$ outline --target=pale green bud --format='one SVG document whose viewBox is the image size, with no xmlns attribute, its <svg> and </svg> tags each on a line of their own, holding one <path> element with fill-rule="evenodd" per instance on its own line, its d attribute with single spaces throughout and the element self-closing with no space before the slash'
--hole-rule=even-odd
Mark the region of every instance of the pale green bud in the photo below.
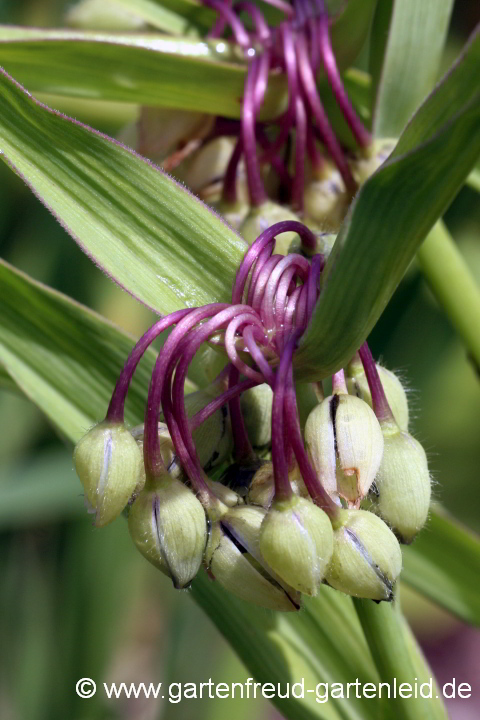
<svg viewBox="0 0 480 720">
<path fill-rule="evenodd" d="M 301 599 L 295 590 L 278 582 L 273 572 L 263 563 L 259 562 L 258 538 L 265 512 L 259 508 L 243 506 L 232 510 L 220 521 L 213 525 L 205 555 L 205 559 L 209 573 L 228 591 L 247 601 L 263 607 L 280 611 L 293 611 L 299 608 Z"/>
<path fill-rule="evenodd" d="M 317 224 L 320 230 L 324 232 L 337 232 L 345 217 L 351 197 L 345 189 L 341 176 L 337 169 L 329 166 L 322 177 L 311 181 L 307 186 L 304 193 L 304 211 L 307 218 Z"/>
<path fill-rule="evenodd" d="M 382 458 L 384 441 L 379 422 L 370 406 L 359 398 L 342 393 L 338 393 L 326 398 L 309 415 L 305 428 L 305 440 L 308 452 L 320 480 L 326 491 L 334 498 L 340 496 L 350 504 L 358 506 L 363 498 L 368 492 L 374 480 Z"/>
<path fill-rule="evenodd" d="M 397 141 L 392 139 L 381 139 L 373 142 L 371 146 L 362 151 L 359 151 L 356 158 L 350 162 L 351 171 L 357 184 L 362 185 L 387 159 L 393 150 Z"/>
<path fill-rule="evenodd" d="M 257 505 L 267 509 L 271 506 L 274 497 L 275 489 L 273 470 L 273 464 L 270 462 L 266 462 L 257 470 L 252 479 L 246 497 L 246 502 L 253 505 Z M 295 494 L 305 498 L 310 498 L 299 469 L 296 465 L 289 473 L 289 479 L 292 490 Z"/>
<path fill-rule="evenodd" d="M 131 507 L 128 519 L 129 531 L 134 542 L 141 554 L 154 565 L 171 578 L 176 589 L 187 587 L 197 573 L 201 564 L 207 540 L 207 523 L 204 509 L 196 496 L 180 481 L 172 478 L 166 473 L 160 478 L 155 480 L 154 490 L 147 489 L 141 492 Z"/>
<path fill-rule="evenodd" d="M 231 488 L 217 481 L 212 480 L 205 476 L 205 481 L 210 489 L 221 502 L 228 507 L 232 507 L 243 504 L 243 500 L 237 492 Z"/>
<path fill-rule="evenodd" d="M 383 459 L 376 477 L 373 499 L 375 509 L 390 526 L 402 542 L 409 544 L 425 524 L 428 514 L 431 495 L 431 485 L 426 454 L 421 444 L 407 432 L 391 431 L 391 425 L 384 424 L 385 441 Z"/>
<path fill-rule="evenodd" d="M 141 452 L 132 436 L 123 424 L 104 421 L 91 429 L 76 445 L 74 453 L 74 461 L 77 473 L 84 487 L 86 498 L 95 511 L 95 525 L 100 528 L 118 517 L 126 506 L 140 479 L 143 467 L 143 460 Z"/>
<path fill-rule="evenodd" d="M 271 425 L 273 393 L 269 385 L 265 383 L 244 392 L 241 397 L 241 407 L 247 433 L 251 443 L 254 448 L 261 448 L 270 444 L 271 440 Z"/>
<path fill-rule="evenodd" d="M 407 395 L 398 377 L 391 371 L 377 364 L 377 369 L 387 400 L 395 419 L 401 430 L 408 431 L 409 413 Z M 355 395 L 365 401 L 371 407 L 373 407 L 371 394 L 362 364 L 353 362 L 348 368 L 347 387 L 350 394 Z"/>
<path fill-rule="evenodd" d="M 322 231 L 317 224 L 305 219 L 305 223 L 310 230 L 315 234 L 316 240 L 316 245 L 315 249 L 307 252 L 303 247 L 299 235 L 292 243 L 289 248 L 289 253 L 302 254 L 310 257 L 315 254 L 321 254 L 328 258 L 333 248 L 337 235 L 337 234 Z"/>
<path fill-rule="evenodd" d="M 226 405 L 214 413 L 193 432 L 193 438 L 201 466 L 207 470 L 221 463 L 229 457 L 233 444 L 230 422 Z M 158 434 L 163 462 L 169 474 L 175 478 L 179 478 L 183 473 L 183 469 L 175 452 L 168 428 L 164 422 L 158 422 Z M 216 397 L 214 385 L 209 388 L 185 396 L 185 405 L 188 417 L 191 418 L 200 410 Z M 143 443 L 143 436 L 144 428 L 142 424 L 132 430 L 132 434 L 139 443 Z M 223 390 L 218 386 L 216 389 L 219 393 Z"/>
<path fill-rule="evenodd" d="M 333 556 L 326 574 L 326 580 L 329 585 L 349 595 L 377 600 L 393 600 L 393 586 L 401 571 L 402 565 L 402 554 L 397 539 L 385 523 L 375 515 L 365 510 L 341 510 L 339 514 L 339 519 L 335 522 Z"/>
<path fill-rule="evenodd" d="M 235 138 L 220 136 L 209 141 L 189 156 L 179 167 L 175 169 L 175 176 L 186 184 L 193 192 L 197 193 L 216 182 L 224 177 L 229 162 L 236 142 Z"/>
<path fill-rule="evenodd" d="M 323 579 L 333 551 L 333 533 L 330 521 L 326 513 L 309 500 L 293 495 L 290 499 L 283 501 L 275 501 L 267 513 L 261 527 L 260 536 L 260 550 L 265 561 L 282 580 L 300 592 L 313 596 L 317 594 L 318 588 Z"/>
<path fill-rule="evenodd" d="M 243 200 L 237 200 L 234 202 L 230 202 L 221 198 L 217 201 L 213 201 L 209 203 L 225 220 L 230 226 L 236 230 L 239 230 L 246 218 L 250 210 L 249 204 Z"/>
<path fill-rule="evenodd" d="M 146 24 L 143 19 L 130 12 L 114 1 L 106 0 L 81 0 L 68 10 L 65 16 L 65 24 L 70 27 L 85 29 L 113 31 L 139 31 L 146 28 Z"/>
<path fill-rule="evenodd" d="M 240 232 L 248 244 L 251 245 L 261 233 L 276 223 L 289 220 L 298 222 L 299 218 L 289 209 L 268 200 L 258 207 L 252 207 L 244 222 L 240 228 Z M 277 237 L 274 253 L 286 255 L 292 242 L 299 236 L 293 232 L 285 232 Z"/>
</svg>

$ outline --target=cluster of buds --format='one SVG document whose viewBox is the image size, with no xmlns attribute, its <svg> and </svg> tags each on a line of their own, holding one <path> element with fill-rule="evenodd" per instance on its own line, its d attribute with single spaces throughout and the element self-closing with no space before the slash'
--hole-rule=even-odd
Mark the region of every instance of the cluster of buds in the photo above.
<svg viewBox="0 0 480 720">
<path fill-rule="evenodd" d="M 316 236 L 304 225 L 291 219 L 267 228 L 248 249 L 237 272 L 230 303 L 216 303 L 197 308 L 180 310 L 158 320 L 139 340 L 127 360 L 113 392 L 105 420 L 90 430 L 75 448 L 75 465 L 99 528 L 126 511 L 130 533 L 141 554 L 171 578 L 176 588 L 186 588 L 203 565 L 211 578 L 241 598 L 267 608 L 288 611 L 299 609 L 303 595 L 314 596 L 323 582 L 353 596 L 389 601 L 403 562 L 399 542 L 410 542 L 426 521 L 430 497 L 430 480 L 424 451 L 407 431 L 408 411 L 404 390 L 394 375 L 376 365 L 365 343 L 347 368 L 332 376 L 332 394 L 324 398 L 322 381 L 301 388 L 294 381 L 295 350 L 309 322 L 319 295 L 325 256 L 315 252 Z M 128 389 L 138 363 L 151 343 L 167 329 L 172 329 L 153 367 L 143 425 L 128 430 L 123 422 Z M 226 364 L 209 387 L 185 396 L 185 383 L 190 364 L 205 342 L 224 356 Z M 275 254 L 276 235 L 295 233 L 301 240 L 303 254 Z"/>
<path fill-rule="evenodd" d="M 127 134 L 124 139 L 137 145 L 138 150 L 161 164 L 224 217 L 250 244 L 268 227 L 280 221 L 301 219 L 317 236 L 317 252 L 328 254 L 357 188 L 388 156 L 395 144 L 387 140 L 374 142 L 358 116 L 346 92 L 330 40 L 330 22 L 324 0 L 294 0 L 293 5 L 277 0 L 265 0 L 285 13 L 283 21 L 276 27 L 269 27 L 257 5 L 247 0 L 202 0 L 203 4 L 216 11 L 218 20 L 209 34 L 209 39 L 218 39 L 218 46 L 226 47 L 223 38 L 233 40 L 246 62 L 247 70 L 240 121 L 183 111 L 144 109 L 136 128 L 136 138 Z M 322 102 L 316 79 L 322 69 L 356 145 L 355 151 L 345 149 L 336 136 Z M 260 117 L 271 74 L 285 76 L 288 90 L 288 103 L 285 111 L 277 118 L 266 122 Z M 298 236 L 294 232 L 283 234 L 277 245 L 277 252 L 284 254 L 299 246 Z"/>
</svg>

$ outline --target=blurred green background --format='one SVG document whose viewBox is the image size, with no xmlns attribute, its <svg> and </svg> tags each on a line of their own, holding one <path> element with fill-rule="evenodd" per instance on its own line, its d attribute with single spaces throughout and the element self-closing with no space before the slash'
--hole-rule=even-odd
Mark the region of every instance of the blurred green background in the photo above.
<svg viewBox="0 0 480 720">
<path fill-rule="evenodd" d="M 119 699 L 106 702 L 101 693 L 86 703 L 75 695 L 75 681 L 85 676 L 101 681 L 149 682 L 242 681 L 249 675 L 210 622 L 184 592 L 178 592 L 135 551 L 122 520 L 100 531 L 93 529 L 83 506 L 81 487 L 72 467 L 72 449 L 61 441 L 38 410 L 25 399 L 6 387 L 0 372 L 0 719 L 5 720 L 150 719 L 215 720 L 228 712 L 230 720 L 276 718 L 278 713 L 263 700 L 189 700 L 176 705 L 163 701 Z M 372 350 L 390 368 L 399 371 L 410 390 L 413 431 L 427 449 L 434 479 L 436 499 L 472 529 L 480 530 L 478 484 L 480 460 L 480 383 L 463 347 L 413 264 L 371 337 Z M 0 255 L 20 269 L 101 312 L 126 329 L 139 336 L 151 323 L 152 315 L 102 275 L 12 172 L 0 165 Z M 406 589 L 402 592 L 408 616 L 441 682 L 455 678 L 471 683 L 480 647 L 479 635 Z M 475 191 L 464 188 L 444 219 L 480 283 L 480 200 Z M 113 135 L 135 116 L 136 107 L 44 98 L 48 103 Z M 59 26 L 67 3 L 63 0 L 0 0 L 0 22 L 38 26 Z M 479 0 L 457 1 L 444 63 L 448 65 L 480 16 Z M 479 718 L 478 699 L 449 706 L 453 720 Z"/>
</svg>

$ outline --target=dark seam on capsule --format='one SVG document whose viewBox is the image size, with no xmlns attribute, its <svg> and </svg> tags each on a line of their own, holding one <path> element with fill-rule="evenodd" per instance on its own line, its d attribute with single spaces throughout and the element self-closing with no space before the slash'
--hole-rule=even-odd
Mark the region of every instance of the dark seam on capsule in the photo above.
<svg viewBox="0 0 480 720">
<path fill-rule="evenodd" d="M 387 600 L 393 600 L 393 585 L 386 575 L 381 570 L 377 564 L 375 563 L 363 544 L 360 541 L 353 531 L 348 528 L 345 528 L 345 532 L 349 539 L 375 573 L 379 579 L 384 585 L 388 591 L 388 595 Z"/>
</svg>

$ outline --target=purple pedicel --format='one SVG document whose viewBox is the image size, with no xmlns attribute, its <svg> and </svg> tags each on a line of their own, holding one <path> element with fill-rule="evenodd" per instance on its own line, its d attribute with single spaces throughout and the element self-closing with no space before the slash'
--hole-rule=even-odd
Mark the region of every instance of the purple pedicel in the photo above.
<svg viewBox="0 0 480 720">
<path fill-rule="evenodd" d="M 244 313 L 239 315 L 229 323 L 225 335 L 225 347 L 230 361 L 238 371 L 248 378 L 260 384 L 264 382 L 264 378 L 261 372 L 255 370 L 242 361 L 238 354 L 236 347 L 236 332 L 242 327 L 244 331 L 246 325 L 254 326 L 263 333 L 263 336 L 266 342 L 268 338 L 265 336 L 262 323 L 260 319 L 250 313 Z"/>
<path fill-rule="evenodd" d="M 296 125 L 295 138 L 295 172 L 292 187 L 291 197 L 293 208 L 298 212 L 303 212 L 304 202 L 305 174 L 305 163 L 307 140 L 307 115 L 305 105 L 301 96 L 299 94 L 296 99 L 296 110 L 295 121 Z"/>
<path fill-rule="evenodd" d="M 235 3 L 233 10 L 238 13 L 244 11 L 249 14 L 254 24 L 257 38 L 260 43 L 265 44 L 269 44 L 271 37 L 271 32 L 269 27 L 265 20 L 263 15 L 259 9 L 253 3 L 246 0 L 242 0 L 239 2 Z"/>
<path fill-rule="evenodd" d="M 280 26 L 280 32 L 282 41 L 283 57 L 283 62 L 286 71 L 289 97 L 287 110 L 281 119 L 280 131 L 276 139 L 264 153 L 261 159 L 262 163 L 272 161 L 284 144 L 295 121 L 296 105 L 296 98 L 298 93 L 297 62 L 293 34 L 289 23 L 284 22 Z"/>
<path fill-rule="evenodd" d="M 271 256 L 275 242 L 273 239 L 268 246 L 262 250 L 257 259 L 254 266 L 247 289 L 247 304 L 251 306 L 257 279 L 262 269 Z"/>
<path fill-rule="evenodd" d="M 207 35 L 207 38 L 217 39 L 221 36 L 225 30 L 227 22 L 223 13 L 219 13 L 214 25 Z M 230 8 L 232 4 L 232 0 L 225 0 L 225 4 Z"/>
<path fill-rule="evenodd" d="M 293 382 L 293 373 L 292 364 L 290 361 L 286 383 L 284 406 L 286 425 L 286 431 L 296 459 L 299 468 L 307 489 L 314 503 L 326 512 L 332 520 L 338 513 L 338 508 L 334 502 L 330 497 L 319 480 L 306 452 L 299 423 L 295 390 Z"/>
<path fill-rule="evenodd" d="M 240 463 L 247 464 L 255 462 L 256 457 L 248 437 L 245 426 L 241 409 L 239 395 L 229 401 L 229 408 L 231 420 L 232 432 L 234 440 L 235 454 L 235 460 Z M 239 376 L 239 372 L 233 365 L 230 370 L 229 379 L 229 388 L 235 386 L 238 382 Z"/>
<path fill-rule="evenodd" d="M 255 328 L 253 326 L 249 326 L 244 329 L 243 334 L 244 341 L 248 350 L 249 350 L 251 357 L 259 368 L 265 381 L 273 388 L 275 377 L 274 372 L 260 349 L 254 336 L 255 332 Z"/>
<path fill-rule="evenodd" d="M 224 21 L 230 25 L 234 36 L 235 42 L 246 51 L 251 46 L 250 38 L 242 22 L 230 7 L 222 0 L 202 0 L 203 4 L 215 10 L 220 14 Z M 222 26 L 220 35 L 223 31 L 225 26 Z"/>
<path fill-rule="evenodd" d="M 285 256 L 279 255 L 272 255 L 267 262 L 266 262 L 258 276 L 253 293 L 252 306 L 256 312 L 261 313 L 263 297 L 267 283 L 273 270 L 282 259 Z"/>
<path fill-rule="evenodd" d="M 307 323 L 309 323 L 318 298 L 319 291 L 318 284 L 319 279 L 325 264 L 325 257 L 321 254 L 315 254 L 312 259 L 307 284 L 307 307 L 306 311 L 307 315 Z"/>
<path fill-rule="evenodd" d="M 363 365 L 368 384 L 371 392 L 373 408 L 377 417 L 380 422 L 387 421 L 395 422 L 395 420 L 384 391 L 375 362 L 367 343 L 366 341 L 360 348 L 358 352 Z"/>
<path fill-rule="evenodd" d="M 250 380 L 245 380 L 232 387 L 213 400 L 195 414 L 189 421 L 189 426 L 192 433 L 204 422 L 212 415 L 228 402 L 232 398 L 243 393 L 252 388 L 260 384 Z"/>
<path fill-rule="evenodd" d="M 289 267 L 283 274 L 278 284 L 275 296 L 275 318 L 276 332 L 274 340 L 279 352 L 283 350 L 288 334 L 285 327 L 285 313 L 289 298 L 296 288 L 296 279 L 297 269 L 294 267 Z"/>
<path fill-rule="evenodd" d="M 241 137 L 239 137 L 236 143 L 225 172 L 222 194 L 223 201 L 234 203 L 237 199 L 237 175 L 238 165 L 243 152 L 243 145 Z"/>
<path fill-rule="evenodd" d="M 315 135 L 310 118 L 308 118 L 307 129 L 307 152 L 311 162 L 313 170 L 320 174 L 325 164 L 325 159 L 319 150 L 315 141 Z"/>
<path fill-rule="evenodd" d="M 280 10 L 286 14 L 290 19 L 293 15 L 293 9 L 288 3 L 283 0 L 264 0 L 265 3 L 270 5 Z"/>
<path fill-rule="evenodd" d="M 168 379 L 170 379 L 175 369 L 175 376 L 168 404 L 172 411 L 184 443 L 196 468 L 197 475 L 203 473 L 196 451 L 189 425 L 189 420 L 186 413 L 184 394 L 184 386 L 189 366 L 199 347 L 220 329 L 224 329 L 237 315 L 254 314 L 250 307 L 242 305 L 236 305 L 223 309 L 205 323 L 191 332 L 189 338 L 188 343 L 183 349 L 177 367 L 173 357 L 169 368 Z"/>
<path fill-rule="evenodd" d="M 325 7 L 324 0 L 314 0 L 319 14 L 317 22 L 319 46 L 326 74 L 338 104 L 356 140 L 360 147 L 368 147 L 371 143 L 371 136 L 358 117 L 349 99 L 344 87 L 337 65 L 330 40 L 328 22 L 328 15 Z"/>
<path fill-rule="evenodd" d="M 272 409 L 272 448 L 271 452 L 274 475 L 275 490 L 274 499 L 279 500 L 289 499 L 293 495 L 289 477 L 289 470 L 287 458 L 287 449 L 290 444 L 290 439 L 286 434 L 285 430 L 287 426 L 285 422 L 285 393 L 288 374 L 291 367 L 294 350 L 301 331 L 296 331 L 283 350 L 275 379 Z"/>
<path fill-rule="evenodd" d="M 297 45 L 299 73 L 302 85 L 307 101 L 314 116 L 323 142 L 329 153 L 337 166 L 347 188 L 353 192 L 356 190 L 356 184 L 347 163 L 340 145 L 331 127 L 318 94 L 314 75 L 309 60 L 306 41 L 305 37 L 299 33 L 297 36 Z"/>
<path fill-rule="evenodd" d="M 237 272 L 234 287 L 232 294 L 232 303 L 237 304 L 241 302 L 246 282 L 249 274 L 252 267 L 266 247 L 271 243 L 273 251 L 276 236 L 284 232 L 295 232 L 300 236 L 303 247 L 309 250 L 314 250 L 316 246 L 316 238 L 313 232 L 299 221 L 280 221 L 271 226 L 261 233 L 247 251 Z M 249 292 L 250 297 L 251 286 Z"/>
<path fill-rule="evenodd" d="M 129 387 L 137 366 L 139 362 L 148 348 L 161 333 L 172 325 L 177 323 L 195 309 L 185 309 L 174 312 L 158 321 L 141 337 L 131 352 L 117 381 L 108 409 L 106 419 L 111 422 L 124 423 L 124 407 Z"/>
<path fill-rule="evenodd" d="M 292 254 L 282 258 L 272 271 L 265 287 L 262 303 L 261 315 L 266 331 L 275 329 L 274 299 L 278 288 L 278 284 L 284 272 L 290 267 L 294 266 L 300 279 L 305 282 L 308 276 L 310 267 L 308 261 L 303 256 Z"/>
<path fill-rule="evenodd" d="M 329 29 L 328 12 L 325 5 L 324 0 L 314 0 L 319 10 L 319 16 L 317 20 L 317 24 L 320 52 L 323 62 L 326 74 L 331 86 L 338 104 L 356 140 L 360 147 L 367 147 L 371 144 L 372 139 L 370 134 L 358 116 L 347 94 L 337 65 L 330 38 Z"/>
<path fill-rule="evenodd" d="M 256 145 L 256 134 L 255 130 L 256 114 L 255 91 L 258 77 L 261 69 L 262 57 L 254 57 L 249 66 L 246 77 L 242 111 L 241 134 L 244 151 L 244 157 L 247 177 L 247 181 L 251 204 L 254 206 L 262 205 L 267 199 L 267 195 L 264 187 L 257 156 Z"/>
<path fill-rule="evenodd" d="M 152 375 L 149 388 L 145 414 L 144 433 L 144 462 L 147 475 L 154 476 L 164 472 L 165 468 L 160 449 L 157 426 L 158 413 L 165 383 L 165 376 L 171 359 L 186 333 L 202 320 L 229 306 L 217 303 L 190 311 L 186 317 L 179 321 L 159 354 Z"/>
<path fill-rule="evenodd" d="M 294 323 L 299 324 L 296 321 L 296 314 L 298 302 L 302 292 L 304 286 L 300 286 L 295 289 L 289 299 L 287 305 L 284 316 L 284 321 L 285 333 L 289 332 L 293 327 Z"/>
<path fill-rule="evenodd" d="M 259 159 L 260 165 L 263 165 L 269 162 L 277 174 L 281 183 L 290 191 L 291 183 L 291 179 L 283 159 L 277 154 L 272 155 L 270 151 L 274 144 L 269 139 L 263 127 L 257 127 L 257 141 L 263 152 Z"/>
</svg>

